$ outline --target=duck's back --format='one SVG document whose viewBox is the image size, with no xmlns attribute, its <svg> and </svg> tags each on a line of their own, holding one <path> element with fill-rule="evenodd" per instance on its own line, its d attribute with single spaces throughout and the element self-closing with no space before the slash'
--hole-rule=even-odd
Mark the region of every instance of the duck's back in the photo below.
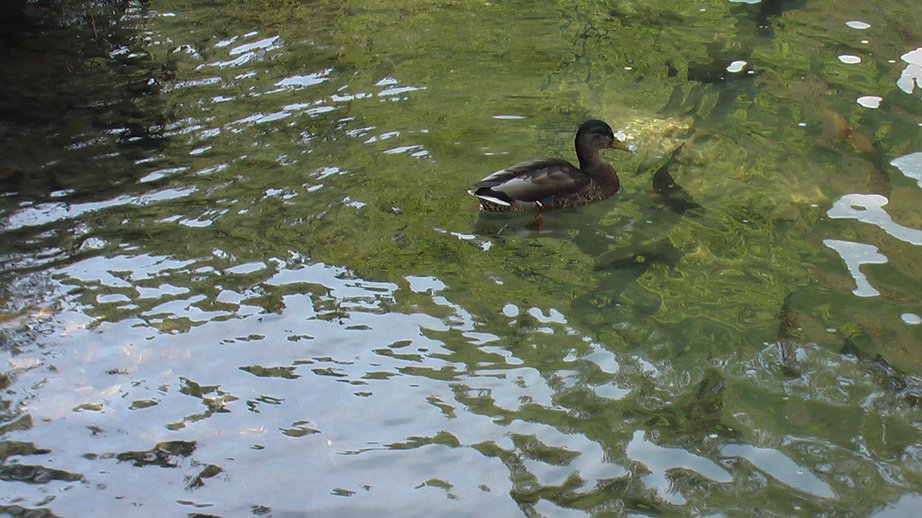
<svg viewBox="0 0 922 518">
<path fill-rule="evenodd" d="M 511 210 L 532 208 L 536 206 L 547 205 L 556 197 L 566 196 L 586 187 L 590 182 L 590 177 L 563 159 L 543 159 L 522 162 L 495 172 L 475 184 L 471 193 L 484 201 L 499 206 L 493 207 L 484 204 L 484 208 L 490 210 Z"/>
</svg>

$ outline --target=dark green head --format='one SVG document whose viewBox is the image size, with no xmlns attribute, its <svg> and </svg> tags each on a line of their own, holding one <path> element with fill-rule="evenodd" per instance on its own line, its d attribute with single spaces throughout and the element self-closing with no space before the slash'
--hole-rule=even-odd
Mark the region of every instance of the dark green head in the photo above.
<svg viewBox="0 0 922 518">
<path fill-rule="evenodd" d="M 576 145 L 578 153 L 581 147 L 587 150 L 599 150 L 607 148 L 613 148 L 628 151 L 633 151 L 632 147 L 615 137 L 614 133 L 611 127 L 603 121 L 593 119 L 585 122 L 578 127 L 576 138 Z"/>
</svg>

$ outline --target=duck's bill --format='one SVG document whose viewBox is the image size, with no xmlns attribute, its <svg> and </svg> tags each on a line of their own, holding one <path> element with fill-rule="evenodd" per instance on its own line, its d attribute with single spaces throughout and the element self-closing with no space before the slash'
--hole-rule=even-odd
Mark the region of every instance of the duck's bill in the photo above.
<svg viewBox="0 0 922 518">
<path fill-rule="evenodd" d="M 615 138 L 611 144 L 611 148 L 618 149 L 632 153 L 636 153 L 636 145 L 627 143 L 627 142 Z"/>
</svg>

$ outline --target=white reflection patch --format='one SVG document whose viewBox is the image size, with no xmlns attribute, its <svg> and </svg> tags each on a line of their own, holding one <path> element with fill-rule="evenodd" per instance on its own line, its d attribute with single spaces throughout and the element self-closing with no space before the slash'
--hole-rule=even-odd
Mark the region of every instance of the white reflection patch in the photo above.
<svg viewBox="0 0 922 518">
<path fill-rule="evenodd" d="M 446 288 L 446 284 L 434 276 L 417 276 L 409 275 L 404 278 L 408 281 L 410 290 L 415 293 L 434 293 L 442 290 Z"/>
<path fill-rule="evenodd" d="M 404 87 L 398 87 L 388 88 L 383 90 L 378 93 L 378 96 L 384 97 L 389 96 L 395 96 L 400 94 L 405 93 L 421 90 L 425 90 L 427 87 L 402 86 Z"/>
<path fill-rule="evenodd" d="M 917 181 L 920 187 L 922 187 L 922 152 L 917 152 L 899 157 L 889 163 L 895 167 L 904 175 Z"/>
<path fill-rule="evenodd" d="M 830 486 L 808 471 L 801 467 L 788 457 L 779 451 L 768 448 L 759 448 L 748 445 L 728 445 L 721 449 L 722 455 L 744 458 L 760 470 L 782 483 L 794 488 L 822 498 L 832 498 L 836 495 Z"/>
<path fill-rule="evenodd" d="M 879 96 L 862 96 L 855 101 L 860 105 L 867 108 L 874 109 L 878 109 L 883 99 Z"/>
<path fill-rule="evenodd" d="M 897 86 L 906 93 L 912 94 L 916 86 L 922 89 L 922 47 L 902 55 L 901 59 L 908 64 L 906 68 L 902 72 L 901 76 L 897 82 Z"/>
<path fill-rule="evenodd" d="M 232 48 L 228 53 L 232 56 L 246 53 L 257 50 L 270 50 L 278 48 L 279 36 L 273 36 L 268 38 L 245 44 Z"/>
<path fill-rule="evenodd" d="M 884 264 L 888 262 L 887 257 L 879 253 L 878 248 L 872 245 L 838 240 L 824 240 L 823 243 L 828 247 L 838 252 L 846 264 L 846 266 L 856 283 L 856 288 L 852 293 L 860 297 L 871 297 L 880 295 L 880 292 L 870 285 L 866 277 L 860 270 L 861 264 Z"/>
<path fill-rule="evenodd" d="M 84 203 L 49 202 L 31 206 L 27 206 L 13 213 L 5 219 L 0 219 L 0 225 L 6 230 L 14 230 L 31 226 L 45 225 L 55 222 L 79 217 L 84 214 L 113 207 L 129 205 L 140 206 L 186 197 L 198 190 L 194 188 L 186 188 L 184 189 L 167 189 L 159 191 L 155 191 L 139 196 L 132 196 L 122 195 L 110 200 Z"/>
<path fill-rule="evenodd" d="M 732 73 L 738 73 L 744 70 L 748 62 L 742 60 L 738 60 L 730 63 L 726 68 L 727 72 Z"/>
<path fill-rule="evenodd" d="M 267 268 L 266 264 L 260 261 L 253 262 L 237 265 L 226 269 L 225 272 L 231 274 L 241 275 L 248 274 L 263 270 Z"/>
<path fill-rule="evenodd" d="M 643 431 L 636 430 L 627 447 L 627 456 L 632 459 L 644 464 L 651 473 L 642 477 L 645 485 L 658 491 L 663 499 L 675 505 L 681 505 L 685 503 L 685 499 L 681 494 L 675 493 L 666 472 L 671 469 L 682 468 L 690 470 L 719 483 L 728 483 L 732 481 L 731 475 L 719 465 L 707 458 L 692 454 L 682 448 L 668 448 L 657 445 L 645 438 Z"/>
<path fill-rule="evenodd" d="M 319 72 L 303 75 L 299 75 L 287 77 L 275 83 L 276 86 L 288 89 L 295 89 L 302 88 L 322 83 L 329 80 L 329 74 L 333 71 L 330 67 Z"/>
<path fill-rule="evenodd" d="M 527 310 L 528 313 L 540 323 L 547 323 L 566 324 L 566 319 L 562 313 L 553 308 L 549 308 L 547 317 L 543 314 L 542 310 L 536 307 L 532 307 Z"/>
<path fill-rule="evenodd" d="M 157 170 L 147 174 L 138 181 L 141 183 L 147 183 L 159 180 L 166 177 L 175 175 L 186 171 L 189 167 L 180 166 L 182 167 L 166 168 Z"/>
<path fill-rule="evenodd" d="M 608 459 L 608 453 L 595 441 L 588 439 L 584 434 L 563 432 L 549 425 L 531 423 L 524 420 L 515 420 L 507 426 L 506 439 L 496 443 L 501 447 L 511 450 L 520 458 L 527 471 L 535 477 L 540 485 L 547 485 L 552 482 L 564 480 L 575 475 L 583 480 L 590 481 L 610 480 L 626 476 L 628 472 L 623 466 Z M 539 443 L 541 447 L 559 451 L 565 454 L 579 453 L 566 461 L 557 463 L 544 462 L 539 458 L 530 458 L 532 455 L 521 455 L 521 451 L 510 439 L 515 436 L 531 438 Z M 555 405 L 547 408 L 560 408 Z M 534 374 L 540 380 L 540 374 Z"/>
<path fill-rule="evenodd" d="M 871 27 L 868 23 L 861 21 L 855 20 L 846 22 L 846 25 L 851 28 L 859 30 L 865 30 Z"/>
<path fill-rule="evenodd" d="M 907 312 L 900 315 L 901 320 L 905 323 L 909 325 L 917 325 L 922 324 L 922 317 L 914 313 Z"/>
<path fill-rule="evenodd" d="M 914 245 L 922 245 L 922 231 L 904 226 L 894 222 L 892 218 L 883 208 L 889 201 L 886 197 L 875 194 L 848 194 L 836 201 L 826 214 L 832 219 L 854 219 L 877 226 L 892 236 L 898 239 Z"/>
</svg>

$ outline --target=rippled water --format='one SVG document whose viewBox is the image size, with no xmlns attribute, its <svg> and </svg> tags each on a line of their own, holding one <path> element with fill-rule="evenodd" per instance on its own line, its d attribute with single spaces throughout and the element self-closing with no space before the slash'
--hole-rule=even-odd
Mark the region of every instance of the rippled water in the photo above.
<svg viewBox="0 0 922 518">
<path fill-rule="evenodd" d="M 922 424 L 917 404 L 922 388 L 922 248 L 922 56 L 918 8 L 911 2 L 754 1 L 648 2 L 174 2 L 107 2 L 50 15 L 35 4 L 3 33 L 9 56 L 3 93 L 2 226 L 1 510 L 15 515 L 36 509 L 62 516 L 249 515 L 423 516 L 442 515 L 855 515 L 910 516 L 922 502 Z M 480 215 L 466 188 L 485 174 L 514 162 L 547 154 L 572 159 L 573 129 L 587 117 L 606 119 L 639 146 L 636 156 L 605 155 L 620 170 L 623 191 L 602 203 L 546 215 L 544 229 L 529 230 L 531 216 Z"/>
</svg>

